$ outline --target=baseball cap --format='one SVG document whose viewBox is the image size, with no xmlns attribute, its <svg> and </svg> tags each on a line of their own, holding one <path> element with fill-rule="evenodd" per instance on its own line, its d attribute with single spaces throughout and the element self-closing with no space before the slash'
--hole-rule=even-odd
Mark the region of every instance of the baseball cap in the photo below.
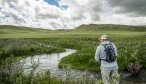
<svg viewBox="0 0 146 84">
<path fill-rule="evenodd" d="M 105 34 L 103 35 L 101 35 L 100 39 L 109 39 L 109 37 Z"/>
</svg>

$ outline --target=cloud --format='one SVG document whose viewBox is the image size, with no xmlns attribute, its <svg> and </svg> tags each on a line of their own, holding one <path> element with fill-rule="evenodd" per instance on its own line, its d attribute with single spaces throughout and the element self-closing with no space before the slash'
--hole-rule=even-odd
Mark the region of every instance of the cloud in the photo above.
<svg viewBox="0 0 146 84">
<path fill-rule="evenodd" d="M 146 17 L 130 17 L 126 15 L 122 14 L 112 14 L 111 16 L 107 16 L 106 18 L 106 16 L 102 16 L 100 21 L 96 22 L 99 24 L 117 24 L 122 25 L 120 24 L 125 25 L 145 25 L 146 24 L 145 19 L 146 21 Z"/>
<path fill-rule="evenodd" d="M 1 0 L 0 5 L 0 24 L 13 25 L 26 26 L 39 28 L 54 29 L 67 29 L 65 28 L 71 29 L 83 24 L 89 24 L 93 23 L 102 24 L 117 24 L 136 25 L 141 25 L 145 24 L 146 19 L 145 14 L 146 16 L 146 12 L 144 11 L 145 7 L 145 1 L 143 0 L 137 0 L 139 1 L 133 0 L 85 0 L 56 0 L 58 6 L 49 4 L 43 0 Z"/>
<path fill-rule="evenodd" d="M 70 14 L 73 19 L 88 18 L 89 18 L 90 16 L 91 20 L 95 20 L 95 21 L 99 20 L 99 15 L 98 14 L 101 9 L 100 8 L 100 1 L 98 0 L 83 0 L 85 1 L 79 0 L 61 0 L 61 2 L 60 0 L 61 4 L 67 4 L 69 7 L 67 10 L 69 14 Z"/>
<path fill-rule="evenodd" d="M 101 6 L 102 10 L 102 12 L 100 12 L 100 20 L 96 22 L 98 23 L 96 24 L 115 24 L 130 25 L 144 25 L 146 24 L 145 20 L 146 22 L 145 10 L 144 12 L 142 8 L 146 7 L 144 6 L 146 5 L 140 3 L 144 3 L 144 0 L 137 0 L 139 1 L 133 0 L 102 0 Z"/>
<path fill-rule="evenodd" d="M 122 14 L 126 14 L 130 16 L 136 17 L 141 16 L 146 16 L 146 10 L 145 12 L 146 6 L 146 0 L 108 0 L 108 1 L 111 6 L 112 7 L 113 7 L 115 12 L 118 13 Z"/>
<path fill-rule="evenodd" d="M 80 0 L 74 0 L 70 1 L 66 0 L 62 0 L 58 1 L 59 5 L 59 7 L 52 5 L 49 4 L 43 0 L 3 0 L 0 14 L 0 22 L 4 24 L 9 24 L 26 26 L 39 27 L 41 27 L 49 29 L 53 29 L 68 28 L 73 28 L 78 26 L 82 24 L 87 24 L 92 23 L 95 21 L 99 20 L 99 16 L 98 13 L 100 9 L 99 10 L 99 5 L 98 0 L 86 0 L 83 2 Z M 64 8 L 66 6 L 69 8 Z"/>
</svg>

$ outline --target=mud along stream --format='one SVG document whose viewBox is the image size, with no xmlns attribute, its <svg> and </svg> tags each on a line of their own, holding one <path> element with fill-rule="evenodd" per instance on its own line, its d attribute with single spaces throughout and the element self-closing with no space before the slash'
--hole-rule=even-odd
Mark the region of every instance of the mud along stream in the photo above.
<svg viewBox="0 0 146 84">
<path fill-rule="evenodd" d="M 66 49 L 66 51 L 64 52 L 58 53 L 46 54 L 31 56 L 29 56 L 24 59 L 25 61 L 24 65 L 23 66 L 24 73 L 28 73 L 32 70 L 31 66 L 32 68 L 32 63 L 37 63 L 38 61 L 38 67 L 37 67 L 35 72 L 37 73 L 42 72 L 43 72 L 49 69 L 51 77 L 63 80 L 67 79 L 74 80 L 79 80 L 79 78 L 84 77 L 89 80 L 92 80 L 101 79 L 100 71 L 99 73 L 93 73 L 86 71 L 72 70 L 64 69 L 60 69 L 58 66 L 59 61 L 64 57 L 74 53 L 78 50 L 70 49 Z M 146 80 L 144 79 L 137 79 L 137 77 L 133 77 L 132 78 L 129 76 L 130 74 L 126 72 L 127 73 L 123 72 L 119 72 L 121 73 L 122 81 L 125 82 L 130 81 L 128 80 L 133 81 L 134 79 L 134 82 L 139 82 L 139 80 Z M 145 75 L 143 76 L 145 77 L 138 77 L 139 78 L 146 78 Z M 20 64 L 22 61 L 24 60 L 20 60 Z M 144 70 L 145 73 L 146 75 L 146 73 Z M 146 81 L 142 81 L 145 82 L 146 82 Z M 134 84 L 136 83 L 131 83 Z M 143 74 L 144 74 L 144 73 L 141 73 Z"/>
</svg>

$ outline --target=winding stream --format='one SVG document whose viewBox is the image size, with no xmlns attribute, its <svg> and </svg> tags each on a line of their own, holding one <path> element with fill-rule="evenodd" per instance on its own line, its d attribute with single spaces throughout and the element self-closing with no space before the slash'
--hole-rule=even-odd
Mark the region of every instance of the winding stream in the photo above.
<svg viewBox="0 0 146 84">
<path fill-rule="evenodd" d="M 41 72 L 42 72 L 49 69 L 50 73 L 51 73 L 51 77 L 53 77 L 59 79 L 66 80 L 64 79 L 69 79 L 76 80 L 82 77 L 86 77 L 86 79 L 92 80 L 97 79 L 101 79 L 101 77 L 100 73 L 93 73 L 85 71 L 73 70 L 62 69 L 58 68 L 58 64 L 60 60 L 64 57 L 74 53 L 76 52 L 76 50 L 70 49 L 66 49 L 66 51 L 64 52 L 58 53 L 46 54 L 40 55 L 30 56 L 25 59 L 25 64 L 23 66 L 24 72 L 26 73 L 31 71 L 32 70 L 31 65 L 32 67 L 32 62 L 34 62 L 34 63 L 38 61 L 39 64 L 36 70 L 36 73 Z M 131 76 L 130 78 L 129 73 L 123 73 L 122 76 L 122 81 L 128 81 L 129 78 L 131 81 Z M 136 77 L 134 77 L 134 80 L 138 78 Z M 146 81 L 142 81 L 145 82 L 146 82 Z M 144 77 L 146 77 L 145 75 Z M 140 80 L 139 78 L 138 80 Z M 135 84 L 134 82 L 133 84 Z"/>
<path fill-rule="evenodd" d="M 36 73 L 42 72 L 49 69 L 50 73 L 51 73 L 51 77 L 53 77 L 64 80 L 64 78 L 77 80 L 79 78 L 84 76 L 85 78 L 85 76 L 90 79 L 99 78 L 100 78 L 100 74 L 97 74 L 85 71 L 74 70 L 62 69 L 58 68 L 58 64 L 60 60 L 64 57 L 74 53 L 76 52 L 76 50 L 70 49 L 66 49 L 66 51 L 64 52 L 58 53 L 46 54 L 40 55 L 30 56 L 25 59 L 25 64 L 23 66 L 24 72 L 27 73 L 31 71 L 32 70 L 31 65 L 32 67 L 32 62 L 37 62 L 38 60 L 39 65 L 36 70 Z"/>
<path fill-rule="evenodd" d="M 58 53 L 46 54 L 40 55 L 30 56 L 25 59 L 25 64 L 23 66 L 25 72 L 29 72 L 31 70 L 32 62 L 37 63 L 38 61 L 39 65 L 36 70 L 36 72 L 40 72 L 41 71 L 42 72 L 49 69 L 51 74 L 51 75 L 55 76 L 60 75 L 62 75 L 63 70 L 58 68 L 58 64 L 60 60 L 64 57 L 76 52 L 76 50 L 70 49 L 66 49 L 65 52 Z"/>
</svg>

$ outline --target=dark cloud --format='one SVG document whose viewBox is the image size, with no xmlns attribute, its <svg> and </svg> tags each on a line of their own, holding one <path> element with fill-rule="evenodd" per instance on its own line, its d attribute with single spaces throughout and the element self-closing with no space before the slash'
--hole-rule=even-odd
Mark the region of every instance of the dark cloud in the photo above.
<svg viewBox="0 0 146 84">
<path fill-rule="evenodd" d="M 108 0 L 108 1 L 111 6 L 111 7 L 116 8 L 117 8 L 119 9 L 114 12 L 118 13 L 124 13 L 135 16 L 146 16 L 146 0 Z"/>
</svg>

